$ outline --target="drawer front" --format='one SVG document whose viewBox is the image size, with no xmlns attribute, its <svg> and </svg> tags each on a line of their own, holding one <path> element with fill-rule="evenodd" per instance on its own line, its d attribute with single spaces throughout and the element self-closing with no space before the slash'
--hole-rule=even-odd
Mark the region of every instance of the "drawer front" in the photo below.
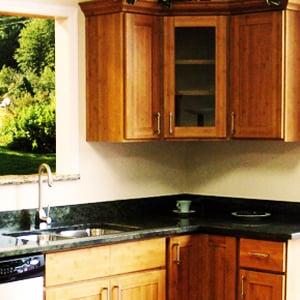
<svg viewBox="0 0 300 300">
<path fill-rule="evenodd" d="M 247 239 L 240 239 L 240 266 L 243 267 L 269 271 L 280 272 L 285 272 L 286 254 L 286 246 L 284 242 L 263 241 L 259 240 Z"/>
<path fill-rule="evenodd" d="M 109 260 L 110 246 L 102 246 L 98 247 L 94 247 L 61 252 L 46 254 L 45 283 L 46 287 L 61 284 L 101 277 L 109 276 Z"/>
<path fill-rule="evenodd" d="M 111 267 L 110 271 L 111 275 L 113 275 L 132 272 L 146 270 L 163 267 L 164 268 L 166 264 L 165 254 L 166 252 L 166 242 L 164 238 L 154 239 L 117 244 L 111 246 Z"/>
<path fill-rule="evenodd" d="M 131 272 L 160 268 L 165 268 L 166 262 L 165 255 L 166 247 L 166 243 L 164 238 L 140 241 L 128 242 L 124 243 L 73 250 L 54 253 L 50 253 L 46 255 L 46 266 L 45 283 L 46 287 L 79 281 L 83 280 L 87 280 Z"/>
</svg>

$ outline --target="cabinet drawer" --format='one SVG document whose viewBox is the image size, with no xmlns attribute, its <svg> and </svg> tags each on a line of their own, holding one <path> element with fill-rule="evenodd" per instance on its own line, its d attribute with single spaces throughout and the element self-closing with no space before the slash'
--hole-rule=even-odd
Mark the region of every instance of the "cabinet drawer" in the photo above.
<svg viewBox="0 0 300 300">
<path fill-rule="evenodd" d="M 166 243 L 165 239 L 149 239 L 151 240 L 138 241 L 112 245 L 111 248 L 111 265 L 110 274 L 113 275 L 132 272 L 152 269 L 161 267 L 165 267 L 166 263 L 165 255 L 166 247 Z"/>
<path fill-rule="evenodd" d="M 265 241 L 249 239 L 240 239 L 240 266 L 250 268 L 264 270 L 279 272 L 285 272 L 285 255 L 286 247 L 285 243 L 281 242 Z"/>
<path fill-rule="evenodd" d="M 45 283 L 46 287 L 61 284 L 101 277 L 109 276 L 109 262 L 110 246 L 100 246 L 91 248 L 79 249 L 55 253 L 46 254 L 46 264 Z"/>
<path fill-rule="evenodd" d="M 50 253 L 46 255 L 46 268 L 45 281 L 46 287 L 79 281 L 83 280 L 87 280 L 114 275 L 138 271 L 154 269 L 160 267 L 164 268 L 166 264 L 165 257 L 165 238 L 160 238 L 141 241 L 128 242 L 124 243 L 73 250 L 54 253 Z"/>
</svg>

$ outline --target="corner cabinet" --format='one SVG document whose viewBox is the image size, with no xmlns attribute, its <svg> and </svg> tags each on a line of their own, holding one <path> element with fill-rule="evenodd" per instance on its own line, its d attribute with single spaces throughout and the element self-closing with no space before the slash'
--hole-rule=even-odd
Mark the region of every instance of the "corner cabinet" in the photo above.
<svg viewBox="0 0 300 300">
<path fill-rule="evenodd" d="M 160 100 L 161 96 L 160 89 L 161 80 L 160 63 L 160 17 L 130 13 L 121 13 L 89 15 L 87 11 L 86 27 L 87 77 L 87 141 L 105 141 L 118 142 L 128 140 L 139 140 L 156 139 L 160 137 L 160 121 L 161 115 Z"/>
<path fill-rule="evenodd" d="M 167 138 L 226 138 L 227 98 L 227 17 L 221 16 L 204 16 L 198 17 L 192 16 L 186 17 L 184 16 L 164 17 L 164 125 L 165 131 L 164 136 Z"/>
<path fill-rule="evenodd" d="M 209 300 L 232 300 L 236 299 L 236 238 L 232 237 L 202 234 L 197 234 L 193 235 L 187 235 L 170 238 L 168 245 L 168 300 L 196 300 L 200 299 Z"/>
</svg>

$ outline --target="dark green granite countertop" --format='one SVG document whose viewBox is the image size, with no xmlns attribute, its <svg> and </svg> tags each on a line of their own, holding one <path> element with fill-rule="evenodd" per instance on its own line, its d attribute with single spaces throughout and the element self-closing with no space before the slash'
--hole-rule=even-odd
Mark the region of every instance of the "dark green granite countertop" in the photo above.
<svg viewBox="0 0 300 300">
<path fill-rule="evenodd" d="M 280 241 L 300 238 L 300 204 L 272 201 L 210 197 L 191 195 L 173 195 L 175 196 L 137 199 L 71 206 L 52 208 L 52 216 L 55 221 L 51 228 L 67 227 L 80 224 L 93 223 L 100 224 L 111 223 L 132 226 L 128 230 L 118 233 L 94 237 L 76 238 L 45 242 L 23 241 L 3 234 L 24 230 L 32 230 L 32 222 L 34 210 L 28 211 L 6 212 L 0 213 L 0 232 L 0 257 L 14 256 L 32 253 L 44 253 L 66 249 L 73 249 L 82 247 L 157 237 L 166 237 L 181 234 L 204 233 Z M 249 222 L 243 221 L 231 216 L 231 211 L 252 209 L 271 212 L 271 216 L 262 221 Z M 193 199 L 192 209 L 196 212 L 184 217 L 173 212 L 176 199 Z"/>
</svg>

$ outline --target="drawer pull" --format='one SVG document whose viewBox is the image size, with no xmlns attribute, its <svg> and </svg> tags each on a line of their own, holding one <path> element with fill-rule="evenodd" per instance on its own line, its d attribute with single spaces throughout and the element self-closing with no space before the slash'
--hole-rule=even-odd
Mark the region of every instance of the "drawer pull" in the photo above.
<svg viewBox="0 0 300 300">
<path fill-rule="evenodd" d="M 248 252 L 248 255 L 254 257 L 258 258 L 262 258 L 266 259 L 270 257 L 270 254 L 266 253 L 252 252 Z"/>
<path fill-rule="evenodd" d="M 169 114 L 169 134 L 172 135 L 173 133 L 173 121 L 174 119 L 173 114 L 171 111 Z"/>
</svg>

